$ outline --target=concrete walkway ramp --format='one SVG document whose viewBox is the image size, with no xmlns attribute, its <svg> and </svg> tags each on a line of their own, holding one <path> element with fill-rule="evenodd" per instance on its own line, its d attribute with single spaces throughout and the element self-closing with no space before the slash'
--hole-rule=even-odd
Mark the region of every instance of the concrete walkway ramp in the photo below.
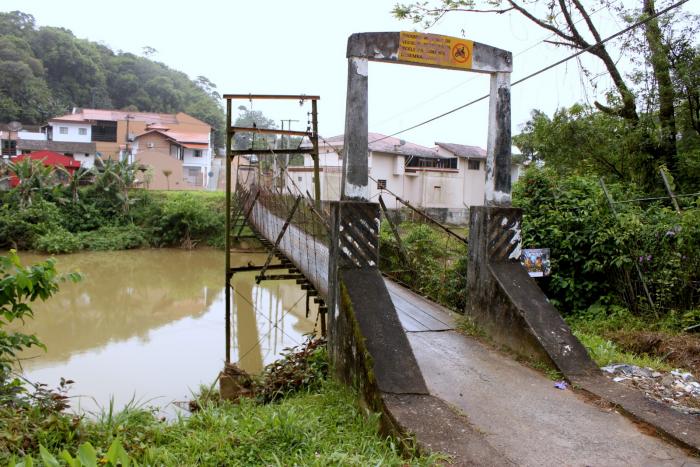
<svg viewBox="0 0 700 467">
<path fill-rule="evenodd" d="M 454 315 L 447 310 L 388 280 L 386 284 L 431 395 L 446 402 L 455 412 L 462 414 L 470 447 L 457 455 L 455 463 L 465 465 L 607 466 L 618 465 L 651 466 L 683 466 L 700 465 L 700 460 L 683 450 L 651 434 L 652 430 L 646 429 L 605 405 L 598 405 L 570 389 L 558 390 L 546 376 L 519 363 L 508 356 L 454 330 Z M 424 423 L 417 423 L 414 430 L 420 443 Z M 411 418 L 407 416 L 405 428 L 411 429 Z M 442 417 L 438 411 L 433 417 Z M 451 424 L 456 424 L 450 414 Z"/>
</svg>

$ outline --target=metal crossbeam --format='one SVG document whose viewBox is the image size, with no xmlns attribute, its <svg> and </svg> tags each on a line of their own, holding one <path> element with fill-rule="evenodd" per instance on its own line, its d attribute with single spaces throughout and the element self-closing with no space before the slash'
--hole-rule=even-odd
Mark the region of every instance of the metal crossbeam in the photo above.
<svg viewBox="0 0 700 467">
<path fill-rule="evenodd" d="M 264 276 L 260 275 L 256 276 L 256 281 L 277 280 L 299 280 L 305 277 L 301 274 L 281 274 Z"/>
<path fill-rule="evenodd" d="M 240 132 L 246 132 L 264 134 L 269 134 L 306 137 L 305 136 L 311 137 L 312 136 L 311 132 L 290 130 L 283 130 L 271 128 L 259 128 L 243 127 L 239 127 L 231 126 L 229 132 L 233 133 Z M 286 150 L 280 150 L 278 152 L 282 153 Z"/>
<path fill-rule="evenodd" d="M 255 149 L 251 148 L 249 149 L 245 149 L 233 150 L 229 151 L 229 156 L 248 155 L 265 155 L 288 154 L 311 154 L 314 148 L 300 148 L 280 149 L 276 150 L 272 149 Z"/>
<path fill-rule="evenodd" d="M 312 95 L 306 95 L 302 94 L 298 95 L 278 95 L 256 94 L 224 94 L 223 99 L 230 99 L 261 100 L 306 100 L 315 101 L 320 100 L 320 96 Z"/>
</svg>

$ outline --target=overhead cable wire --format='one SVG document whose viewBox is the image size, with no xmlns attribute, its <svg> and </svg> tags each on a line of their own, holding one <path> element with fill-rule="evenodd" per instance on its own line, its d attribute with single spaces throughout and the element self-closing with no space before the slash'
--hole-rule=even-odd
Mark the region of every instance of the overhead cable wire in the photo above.
<svg viewBox="0 0 700 467">
<path fill-rule="evenodd" d="M 433 101 L 442 96 L 448 94 L 457 89 L 477 79 L 477 75 L 471 75 L 473 76 L 425 100 L 403 110 L 402 112 L 395 114 L 376 123 L 376 125 L 380 125 L 389 121 L 393 120 L 397 117 L 402 115 L 409 111 L 420 107 L 428 103 Z M 514 54 L 513 57 L 517 57 L 533 49 L 556 35 L 555 33 L 551 33 L 535 43 L 520 51 Z M 602 6 L 600 8 L 591 12 L 589 16 L 592 16 L 608 7 Z M 577 24 L 584 20 L 584 18 L 580 18 L 573 24 Z"/>
<path fill-rule="evenodd" d="M 646 23 L 651 20 L 668 12 L 688 2 L 690 0 L 682 0 L 641 20 L 577 52 L 547 66 L 527 75 L 511 84 L 512 87 L 532 78 L 559 65 L 590 51 Z M 477 103 L 490 97 L 489 93 L 457 107 L 431 118 L 407 128 L 377 139 L 370 142 L 370 144 L 390 138 L 425 125 L 463 109 Z"/>
</svg>

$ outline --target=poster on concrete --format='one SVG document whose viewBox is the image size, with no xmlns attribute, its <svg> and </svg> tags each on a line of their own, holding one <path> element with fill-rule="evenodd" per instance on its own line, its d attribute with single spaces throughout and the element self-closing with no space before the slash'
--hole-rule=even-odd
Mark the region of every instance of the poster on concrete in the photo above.
<svg viewBox="0 0 700 467">
<path fill-rule="evenodd" d="M 550 253 L 550 248 L 543 248 L 539 249 L 522 249 L 521 262 L 531 277 L 542 277 L 549 276 L 551 272 Z"/>
</svg>

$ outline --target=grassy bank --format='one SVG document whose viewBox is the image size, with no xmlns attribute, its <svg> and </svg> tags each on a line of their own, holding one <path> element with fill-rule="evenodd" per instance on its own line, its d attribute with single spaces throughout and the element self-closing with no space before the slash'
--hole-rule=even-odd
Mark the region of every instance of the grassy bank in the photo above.
<svg viewBox="0 0 700 467">
<path fill-rule="evenodd" d="M 118 250 L 148 247 L 181 247 L 190 248 L 205 245 L 222 248 L 224 243 L 225 205 L 225 194 L 221 192 L 183 191 L 152 191 L 131 189 L 129 193 L 128 210 L 123 211 L 124 205 L 114 206 L 107 197 L 92 187 L 80 189 L 81 195 L 78 202 L 68 202 L 57 196 L 47 196 L 35 199 L 28 207 L 21 208 L 13 200 L 13 192 L 6 193 L 0 212 L 0 248 L 17 248 L 23 250 L 34 250 L 51 254 L 68 253 L 84 250 Z"/>
<path fill-rule="evenodd" d="M 358 407 L 355 394 L 332 380 L 326 380 L 315 389 L 290 395 L 274 403 L 262 404 L 244 398 L 240 404 L 205 402 L 197 412 L 172 422 L 161 421 L 148 410 L 129 408 L 117 414 L 104 413 L 95 421 L 62 414 L 53 414 L 49 417 L 27 414 L 9 413 L 7 408 L 0 409 L 0 419 L 5 427 L 0 435 L 0 463 L 7 465 L 13 455 L 26 454 L 36 459 L 40 458 L 39 443 L 56 456 L 63 449 L 73 454 L 78 451 L 78 446 L 88 442 L 95 448 L 98 459 L 105 456 L 114 439 L 119 439 L 131 459 L 143 465 L 431 465 L 435 458 L 415 456 L 403 458 L 395 442 L 378 436 L 378 419 L 375 415 L 365 416 Z M 21 440 L 26 427 L 36 423 L 42 425 L 34 437 Z"/>
</svg>

